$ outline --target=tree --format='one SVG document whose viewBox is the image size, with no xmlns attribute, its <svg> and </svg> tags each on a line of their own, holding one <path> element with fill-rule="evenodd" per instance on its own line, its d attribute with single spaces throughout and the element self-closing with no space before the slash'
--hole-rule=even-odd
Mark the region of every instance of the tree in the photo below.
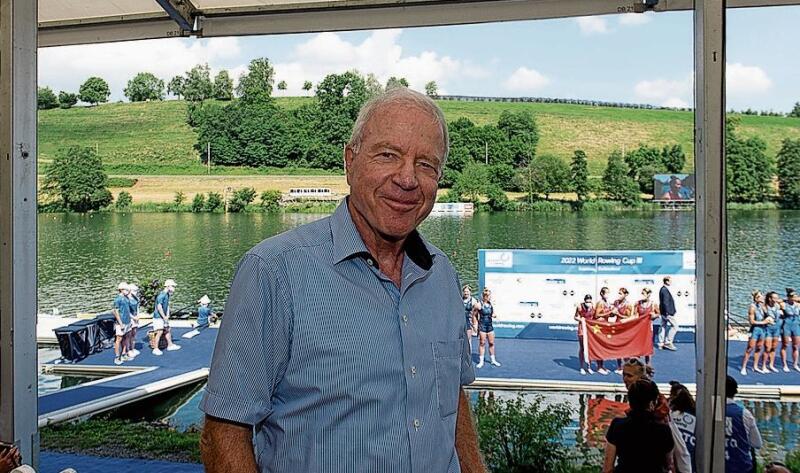
<svg viewBox="0 0 800 473">
<path fill-rule="evenodd" d="M 488 171 L 485 165 L 472 162 L 466 165 L 453 187 L 453 191 L 460 196 L 462 200 L 469 202 L 478 203 L 481 195 L 484 195 L 486 186 L 488 182 Z"/>
<path fill-rule="evenodd" d="M 387 81 L 385 89 L 388 90 L 395 87 L 409 87 L 409 83 L 408 83 L 407 79 L 403 78 L 404 77 L 398 78 L 392 75 Z"/>
<path fill-rule="evenodd" d="M 661 162 L 668 173 L 673 174 L 678 174 L 682 172 L 686 162 L 686 156 L 680 144 L 675 144 L 670 147 L 668 146 L 664 146 L 661 152 Z"/>
<path fill-rule="evenodd" d="M 94 105 L 101 103 L 107 102 L 108 98 L 110 94 L 110 90 L 107 82 L 99 77 L 90 77 L 79 87 L 79 97 L 81 101 Z"/>
<path fill-rule="evenodd" d="M 580 204 L 585 201 L 589 195 L 591 189 L 589 183 L 588 160 L 584 151 L 580 150 L 576 150 L 570 165 L 571 175 L 571 183 L 573 191 L 577 194 L 577 199 Z"/>
<path fill-rule="evenodd" d="M 800 118 L 800 102 L 796 102 L 792 110 L 788 115 L 788 117 L 799 118 Z"/>
<path fill-rule="evenodd" d="M 65 210 L 77 212 L 85 212 L 99 209 L 112 203 L 113 197 L 107 187 L 108 178 L 102 167 L 102 161 L 93 149 L 89 147 L 73 146 L 57 150 L 54 160 L 46 168 L 43 189 L 45 194 L 59 201 Z"/>
<path fill-rule="evenodd" d="M 288 86 L 285 80 L 281 80 L 277 85 L 278 90 L 284 91 L 287 90 Z"/>
<path fill-rule="evenodd" d="M 227 101 L 233 99 L 233 81 L 227 70 L 220 70 L 214 79 L 214 98 L 218 100 Z"/>
<path fill-rule="evenodd" d="M 425 84 L 425 93 L 430 97 L 438 97 L 438 87 L 435 81 L 429 81 L 429 82 Z"/>
<path fill-rule="evenodd" d="M 181 191 L 177 191 L 174 195 L 174 200 L 173 200 L 176 205 L 176 206 L 180 206 L 185 202 L 186 198 L 186 197 L 185 193 Z"/>
<path fill-rule="evenodd" d="M 115 203 L 115 207 L 122 210 L 127 209 L 131 206 L 133 201 L 132 197 L 130 193 L 126 191 L 121 191 L 118 195 L 117 199 Z"/>
<path fill-rule="evenodd" d="M 271 97 L 274 80 L 274 69 L 267 58 L 258 58 L 252 60 L 249 64 L 247 71 L 240 76 L 239 83 L 236 90 L 238 95 L 244 100 L 249 102 L 267 100 Z"/>
<path fill-rule="evenodd" d="M 782 146 L 777 155 L 778 179 L 779 184 L 780 200 L 783 207 L 796 209 L 800 208 L 800 166 L 800 139 L 793 140 L 788 138 L 783 141 Z"/>
<path fill-rule="evenodd" d="M 167 92 L 170 94 L 180 98 L 183 94 L 184 87 L 185 83 L 185 78 L 182 76 L 176 76 L 171 79 L 167 85 Z"/>
<path fill-rule="evenodd" d="M 640 192 L 653 194 L 653 175 L 659 172 L 663 169 L 662 160 L 662 152 L 656 148 L 640 144 L 638 148 L 627 153 L 624 157 L 624 161 L 628 168 L 628 176 L 635 180 L 639 187 Z"/>
<path fill-rule="evenodd" d="M 536 158 L 529 163 L 525 168 L 521 169 L 517 176 L 517 186 L 528 195 L 531 200 L 535 199 L 539 194 L 544 194 L 547 201 L 550 194 L 558 192 L 563 192 L 568 189 L 570 177 L 570 169 L 568 165 L 558 157 L 554 155 L 545 154 Z"/>
<path fill-rule="evenodd" d="M 524 163 L 528 163 L 532 161 L 535 155 L 539 137 L 534 115 L 528 111 L 513 112 L 506 110 L 501 113 L 498 122 L 497 128 L 501 130 L 509 140 L 513 159 L 514 165 L 520 166 Z"/>
<path fill-rule="evenodd" d="M 364 80 L 367 93 L 367 97 L 370 98 L 380 95 L 384 92 L 384 88 L 374 73 L 369 73 Z"/>
<path fill-rule="evenodd" d="M 251 187 L 244 187 L 246 188 L 239 189 L 234 192 L 228 203 L 228 212 L 241 212 L 245 210 L 246 206 L 254 201 L 256 196 L 256 191 Z"/>
<path fill-rule="evenodd" d="M 223 206 L 223 202 L 221 194 L 214 192 L 209 192 L 208 197 L 206 201 L 205 210 L 209 212 L 213 212 L 219 209 Z"/>
<path fill-rule="evenodd" d="M 266 190 L 261 193 L 260 198 L 261 202 L 260 204 L 262 208 L 265 212 L 277 212 L 280 208 L 280 202 L 282 198 L 281 192 L 276 190 Z"/>
<path fill-rule="evenodd" d="M 634 204 L 641 199 L 638 186 L 634 179 L 629 176 L 629 171 L 628 167 L 619 151 L 615 150 L 609 155 L 607 166 L 604 173 L 602 187 L 609 199 L 621 201 L 626 205 Z"/>
<path fill-rule="evenodd" d="M 158 78 L 154 74 L 147 72 L 141 72 L 129 80 L 126 87 L 123 92 L 126 97 L 132 102 L 139 102 L 153 100 L 164 100 L 164 81 Z"/>
<path fill-rule="evenodd" d="M 303 85 L 302 89 L 307 92 L 311 90 L 313 87 L 313 85 L 311 81 L 305 81 Z"/>
<path fill-rule="evenodd" d="M 79 98 L 77 94 L 63 91 L 60 91 L 58 97 L 59 103 L 59 107 L 63 109 L 69 109 L 77 103 Z"/>
<path fill-rule="evenodd" d="M 201 193 L 197 193 L 194 197 L 192 201 L 191 208 L 192 213 L 198 213 L 204 211 L 206 206 L 206 202 L 205 195 Z"/>
<path fill-rule="evenodd" d="M 209 64 L 203 64 L 195 66 L 187 72 L 182 90 L 184 98 L 188 101 L 193 102 L 201 102 L 213 97 L 214 93 L 214 85 L 211 80 Z"/>
<path fill-rule="evenodd" d="M 578 471 L 573 466 L 571 458 L 575 452 L 563 442 L 564 431 L 571 424 L 572 410 L 569 404 L 548 402 L 541 396 L 528 397 L 518 396 L 514 399 L 503 399 L 490 394 L 487 396 L 479 396 L 475 410 L 476 425 L 482 451 L 489 471 L 507 473 L 527 472 L 548 473 L 562 473 L 568 471 Z"/>
<path fill-rule="evenodd" d="M 44 110 L 56 108 L 60 105 L 59 104 L 58 99 L 53 91 L 50 87 L 38 87 L 37 104 L 37 108 L 40 110 Z"/>
<path fill-rule="evenodd" d="M 771 193 L 772 178 L 774 174 L 773 162 L 766 154 L 766 143 L 758 137 L 743 139 L 738 136 L 735 129 L 738 122 L 735 118 L 728 118 L 726 124 L 727 128 L 726 137 L 726 153 L 727 161 L 726 172 L 728 200 L 735 202 L 755 203 L 767 200 Z"/>
</svg>

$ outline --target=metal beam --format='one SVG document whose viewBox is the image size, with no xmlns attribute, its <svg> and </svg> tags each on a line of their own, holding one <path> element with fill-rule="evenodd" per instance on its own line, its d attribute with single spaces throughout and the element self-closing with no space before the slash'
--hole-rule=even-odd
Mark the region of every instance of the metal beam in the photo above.
<svg viewBox="0 0 800 473">
<path fill-rule="evenodd" d="M 696 216 L 695 237 L 697 261 L 697 303 L 699 308 L 696 328 L 697 398 L 696 455 L 697 471 L 704 473 L 724 473 L 725 409 L 725 383 L 727 364 L 726 324 L 725 316 L 727 304 L 727 227 L 725 153 L 725 26 L 726 0 L 705 0 L 696 2 L 694 13 L 695 95 Z"/>
<path fill-rule="evenodd" d="M 175 21 L 181 29 L 187 32 L 192 32 L 194 29 L 196 9 L 189 0 L 155 0 L 161 6 L 171 19 Z"/>
<path fill-rule="evenodd" d="M 37 465 L 39 441 L 37 427 L 37 363 L 36 340 L 37 290 L 37 151 L 36 147 L 37 63 L 36 58 L 37 0 L 0 0 L 0 440 L 17 444 L 26 463 Z"/>
<path fill-rule="evenodd" d="M 149 39 L 155 39 L 179 37 L 186 37 L 191 34 L 182 30 L 173 21 L 167 18 L 161 18 L 144 21 L 110 23 L 106 24 L 98 23 L 88 25 L 76 26 L 52 27 L 39 29 L 38 42 L 39 47 L 44 47 L 115 42 Z"/>
</svg>

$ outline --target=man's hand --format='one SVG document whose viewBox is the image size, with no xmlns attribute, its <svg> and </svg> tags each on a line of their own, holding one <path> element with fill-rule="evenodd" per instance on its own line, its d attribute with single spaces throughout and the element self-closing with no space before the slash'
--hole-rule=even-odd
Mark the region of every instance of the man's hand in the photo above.
<svg viewBox="0 0 800 473">
<path fill-rule="evenodd" d="M 471 407 L 463 389 L 461 389 L 459 396 L 459 402 L 457 414 L 455 444 L 458 457 L 462 473 L 486 473 L 486 468 L 483 462 L 478 443 L 477 433 L 471 411 Z"/>
<path fill-rule="evenodd" d="M 4 450 L 5 451 L 0 451 L 0 473 L 8 473 L 19 465 L 21 460 L 20 454 L 17 447 L 12 447 Z"/>
<path fill-rule="evenodd" d="M 253 433 L 253 428 L 248 425 L 239 424 L 206 415 L 200 443 L 202 460 L 204 464 L 206 473 L 228 473 L 232 472 L 257 473 L 258 469 L 255 458 L 252 441 Z"/>
</svg>

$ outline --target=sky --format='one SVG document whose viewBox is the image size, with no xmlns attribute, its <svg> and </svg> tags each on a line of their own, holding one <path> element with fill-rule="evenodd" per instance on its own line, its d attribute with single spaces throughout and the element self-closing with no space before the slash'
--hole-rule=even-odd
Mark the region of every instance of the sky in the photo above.
<svg viewBox="0 0 800 473">
<path fill-rule="evenodd" d="M 308 79 L 315 84 L 327 74 L 357 69 L 363 73 L 373 73 L 383 82 L 391 76 L 406 77 L 412 88 L 422 91 L 427 81 L 436 81 L 440 94 L 516 97 L 525 96 L 600 100 L 682 107 L 693 105 L 693 25 L 691 12 L 669 12 L 469 25 L 328 33 L 200 39 L 168 39 L 39 49 L 39 83 L 55 90 L 76 91 L 85 79 L 96 74 L 110 82 L 112 101 L 124 100 L 123 90 L 128 80 L 139 72 L 152 72 L 166 81 L 200 63 L 209 63 L 213 73 L 225 68 L 237 79 L 253 58 L 266 57 L 275 65 L 276 81 L 285 80 L 289 88 L 274 95 L 305 95 L 301 85 Z M 800 98 L 800 27 L 800 6 L 729 10 L 727 33 L 727 109 L 751 109 L 788 112 Z"/>
</svg>

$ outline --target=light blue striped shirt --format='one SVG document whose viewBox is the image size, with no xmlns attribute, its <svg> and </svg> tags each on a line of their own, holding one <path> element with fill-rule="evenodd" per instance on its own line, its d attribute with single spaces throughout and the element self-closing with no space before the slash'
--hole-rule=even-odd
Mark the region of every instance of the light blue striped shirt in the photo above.
<svg viewBox="0 0 800 473">
<path fill-rule="evenodd" d="M 345 202 L 329 217 L 266 240 L 249 251 L 239 263 L 215 347 L 210 376 L 201 407 L 208 415 L 255 426 L 255 453 L 261 472 L 358 472 L 417 473 L 460 472 L 454 442 L 460 386 L 475 380 L 463 323 L 463 306 L 456 272 L 444 254 L 414 232 L 408 239 L 400 289 L 381 273 L 354 226 Z"/>
</svg>

